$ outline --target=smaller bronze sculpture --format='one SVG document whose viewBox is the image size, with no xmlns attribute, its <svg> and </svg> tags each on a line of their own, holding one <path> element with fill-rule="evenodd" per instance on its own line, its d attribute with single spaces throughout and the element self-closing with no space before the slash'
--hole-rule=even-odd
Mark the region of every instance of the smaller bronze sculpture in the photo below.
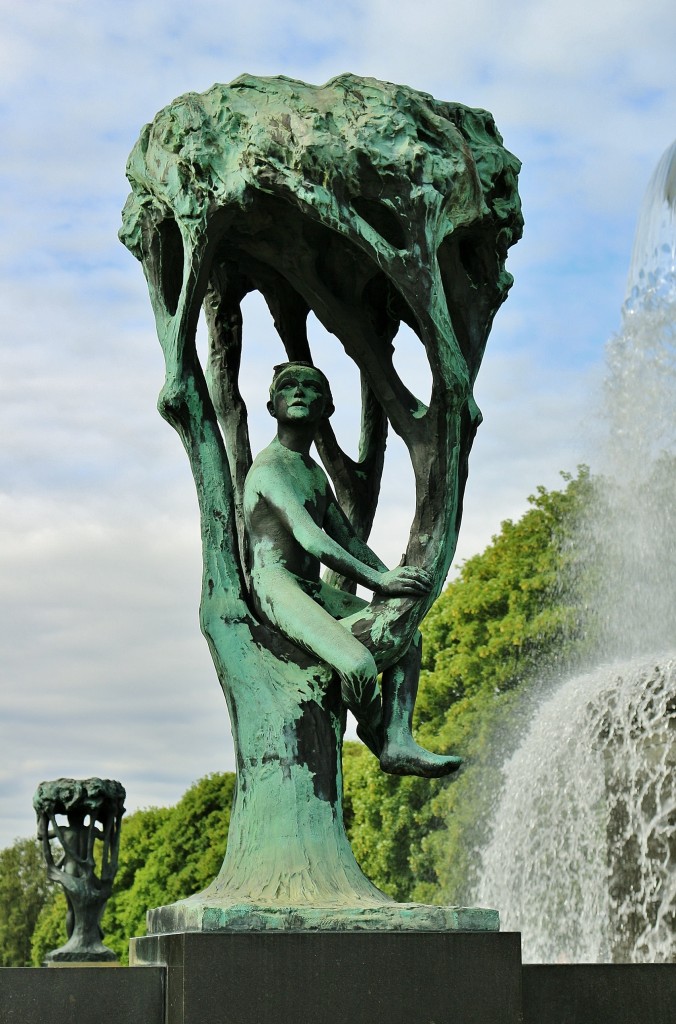
<svg viewBox="0 0 676 1024">
<path fill-rule="evenodd" d="M 66 925 L 68 940 L 63 946 L 48 953 L 44 962 L 103 962 L 117 960 L 115 953 L 103 944 L 100 923 L 106 903 L 111 894 L 118 861 L 121 820 L 124 811 L 125 789 L 118 781 L 93 778 L 82 780 L 61 778 L 39 784 L 33 799 L 38 822 L 37 834 L 42 843 L 49 879 L 63 885 L 68 906 Z M 63 852 L 58 860 L 54 858 L 52 839 L 58 840 Z M 59 822 L 57 816 L 66 817 L 67 823 Z"/>
</svg>

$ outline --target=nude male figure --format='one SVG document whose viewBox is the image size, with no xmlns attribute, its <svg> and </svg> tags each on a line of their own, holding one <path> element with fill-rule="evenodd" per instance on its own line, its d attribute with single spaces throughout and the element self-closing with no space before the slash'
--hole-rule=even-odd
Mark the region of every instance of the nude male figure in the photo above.
<svg viewBox="0 0 676 1024">
<path fill-rule="evenodd" d="M 420 634 L 403 650 L 395 642 L 377 647 L 364 627 L 366 601 L 329 585 L 320 579 L 321 563 L 380 595 L 412 598 L 428 594 L 432 581 L 425 570 L 409 565 L 390 570 L 354 531 L 335 498 L 324 471 L 309 454 L 320 421 L 334 412 L 328 381 L 320 371 L 306 363 L 294 362 L 275 367 L 268 410 L 277 421 L 277 436 L 255 459 L 244 484 L 244 514 L 250 552 L 252 596 L 257 615 L 272 627 L 334 668 L 340 676 L 343 699 L 358 720 L 358 731 L 386 772 L 432 777 L 448 774 L 460 767 L 461 758 L 434 754 L 419 746 L 412 738 L 411 726 L 420 668 Z M 377 679 L 382 671 L 382 711 Z"/>
</svg>

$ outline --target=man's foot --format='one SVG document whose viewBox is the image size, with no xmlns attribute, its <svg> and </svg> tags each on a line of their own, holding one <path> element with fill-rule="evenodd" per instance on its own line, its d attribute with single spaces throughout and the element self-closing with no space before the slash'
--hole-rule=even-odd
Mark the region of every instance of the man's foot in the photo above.
<svg viewBox="0 0 676 1024">
<path fill-rule="evenodd" d="M 464 761 L 461 757 L 435 754 L 418 745 L 414 740 L 410 739 L 407 743 L 386 743 L 379 759 L 381 770 L 389 774 L 398 775 L 410 775 L 431 778 L 440 777 L 450 774 L 458 769 Z"/>
</svg>

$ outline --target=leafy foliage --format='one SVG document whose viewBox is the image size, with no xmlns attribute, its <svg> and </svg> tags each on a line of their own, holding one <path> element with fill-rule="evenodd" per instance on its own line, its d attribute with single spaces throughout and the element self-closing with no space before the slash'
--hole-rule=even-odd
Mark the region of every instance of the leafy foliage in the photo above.
<svg viewBox="0 0 676 1024">
<path fill-rule="evenodd" d="M 163 820 L 155 822 L 158 826 L 144 851 L 132 842 L 129 856 L 134 856 L 135 863 L 128 863 L 127 868 L 132 885 L 125 891 L 120 887 L 109 903 L 111 922 L 118 922 L 115 931 L 111 928 L 111 944 L 117 935 L 126 945 L 129 936 L 143 934 L 145 930 L 145 914 L 148 908 L 170 903 L 195 893 L 209 884 L 218 873 L 225 851 L 235 780 L 234 773 L 214 773 L 200 780 L 189 789 L 174 808 L 162 812 Z M 146 823 L 139 823 L 139 829 L 144 833 Z M 104 931 L 108 923 L 104 919 Z"/>
<path fill-rule="evenodd" d="M 49 885 L 46 876 L 40 844 L 35 839 L 17 839 L 11 846 L 0 851 L 0 966 L 31 966 L 31 937 L 38 917 L 49 896 Z"/>
<path fill-rule="evenodd" d="M 530 499 L 531 507 L 517 523 L 507 520 L 484 552 L 464 562 L 458 579 L 450 584 L 424 621 L 424 669 L 417 706 L 418 722 L 425 732 L 440 733 L 450 704 L 487 688 L 498 694 L 513 688 L 542 670 L 543 665 L 562 668 L 576 653 L 581 627 L 581 567 L 577 564 L 571 543 L 581 509 L 591 498 L 593 486 L 587 470 L 583 467 L 575 479 L 565 475 L 566 489 L 550 492 L 541 486 Z"/>
<path fill-rule="evenodd" d="M 66 923 L 67 905 L 64 893 L 60 886 L 53 885 L 37 919 L 31 939 L 31 961 L 33 966 L 40 966 L 48 952 L 61 946 L 67 941 Z"/>
<path fill-rule="evenodd" d="M 378 763 L 361 743 L 345 743 L 344 750 L 345 817 L 348 835 L 355 855 L 365 873 L 376 885 L 395 899 L 407 901 L 416 880 L 413 871 L 410 856 L 426 832 L 430 789 L 438 784 L 417 778 L 386 775 L 380 771 Z"/>
<path fill-rule="evenodd" d="M 539 487 L 528 511 L 516 524 L 507 520 L 486 550 L 463 564 L 458 578 L 450 583 L 423 623 L 423 666 L 416 710 L 417 737 L 430 749 L 462 756 L 466 763 L 458 778 L 433 782 L 385 776 L 366 752 L 346 751 L 345 780 L 350 840 L 364 870 L 382 889 L 398 899 L 431 902 L 467 902 L 477 866 L 472 853 L 486 831 L 502 779 L 500 761 L 509 750 L 532 683 L 564 670 L 582 657 L 592 641 L 584 598 L 589 584 L 588 567 L 577 564 L 574 541 L 579 516 L 593 497 L 594 485 L 584 467 L 575 478 L 565 475 L 566 488 L 551 492 Z"/>
</svg>

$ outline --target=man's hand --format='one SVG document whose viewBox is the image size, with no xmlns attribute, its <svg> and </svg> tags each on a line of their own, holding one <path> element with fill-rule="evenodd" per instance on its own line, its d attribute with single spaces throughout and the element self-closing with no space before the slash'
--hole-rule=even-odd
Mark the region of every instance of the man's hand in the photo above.
<svg viewBox="0 0 676 1024">
<path fill-rule="evenodd" d="M 400 566 L 381 574 L 374 592 L 388 596 L 422 596 L 428 593 L 432 586 L 432 578 L 426 570 L 415 566 Z"/>
</svg>

